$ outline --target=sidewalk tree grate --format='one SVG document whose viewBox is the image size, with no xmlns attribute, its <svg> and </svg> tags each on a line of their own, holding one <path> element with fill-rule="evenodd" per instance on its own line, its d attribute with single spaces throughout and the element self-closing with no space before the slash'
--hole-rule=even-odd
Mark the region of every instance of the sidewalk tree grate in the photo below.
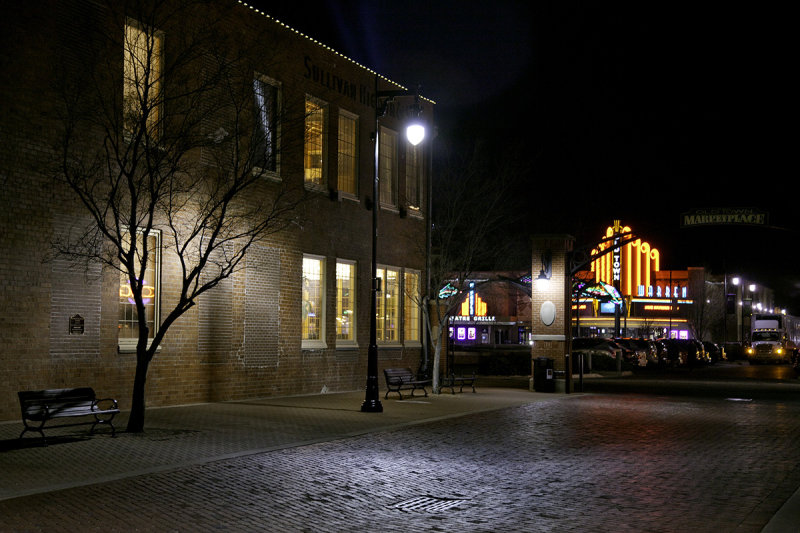
<svg viewBox="0 0 800 533">
<path fill-rule="evenodd" d="M 430 496 L 419 496 L 398 503 L 392 506 L 403 511 L 418 512 L 439 512 L 448 510 L 457 506 L 465 500 L 452 498 L 442 498 Z"/>
</svg>

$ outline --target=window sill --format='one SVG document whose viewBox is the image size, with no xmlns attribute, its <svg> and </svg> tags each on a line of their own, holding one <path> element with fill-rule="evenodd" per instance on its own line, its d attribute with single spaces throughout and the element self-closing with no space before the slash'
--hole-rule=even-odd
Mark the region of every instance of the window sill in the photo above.
<svg viewBox="0 0 800 533">
<path fill-rule="evenodd" d="M 337 340 L 336 345 L 336 350 L 345 351 L 352 350 L 356 350 L 360 347 L 356 341 L 341 340 Z"/>
<path fill-rule="evenodd" d="M 402 343 L 394 341 L 390 342 L 380 342 L 379 340 L 378 344 L 378 348 L 381 349 L 388 349 L 390 350 L 395 349 L 400 350 L 404 347 Z"/>
<path fill-rule="evenodd" d="M 137 351 L 137 341 L 129 342 L 122 342 L 121 340 L 118 344 L 118 354 L 135 354 Z M 156 350 L 157 353 L 161 351 L 163 345 L 159 345 Z M 148 350 L 152 344 L 152 340 L 148 340 Z"/>
<path fill-rule="evenodd" d="M 309 191 L 314 192 L 326 194 L 328 193 L 327 189 L 321 184 L 316 183 L 308 181 L 304 181 L 304 188 Z"/>
<path fill-rule="evenodd" d="M 301 340 L 301 350 L 322 350 L 327 349 L 327 343 L 323 340 Z"/>
<path fill-rule="evenodd" d="M 391 204 L 387 204 L 381 203 L 379 208 L 383 211 L 386 211 L 395 214 L 399 214 L 400 212 L 398 206 Z"/>
<path fill-rule="evenodd" d="M 253 176 L 258 176 L 274 182 L 282 182 L 279 171 L 265 170 L 259 167 L 253 167 L 252 172 Z"/>
</svg>

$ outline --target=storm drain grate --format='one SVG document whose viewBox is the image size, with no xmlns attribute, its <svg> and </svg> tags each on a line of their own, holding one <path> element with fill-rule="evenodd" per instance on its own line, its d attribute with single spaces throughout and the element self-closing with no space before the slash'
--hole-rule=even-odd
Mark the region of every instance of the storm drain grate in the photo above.
<svg viewBox="0 0 800 533">
<path fill-rule="evenodd" d="M 397 503 L 393 507 L 406 511 L 415 512 L 439 512 L 447 510 L 457 506 L 461 503 L 467 500 L 462 499 L 446 498 L 441 498 L 429 496 L 420 496 Z"/>
</svg>

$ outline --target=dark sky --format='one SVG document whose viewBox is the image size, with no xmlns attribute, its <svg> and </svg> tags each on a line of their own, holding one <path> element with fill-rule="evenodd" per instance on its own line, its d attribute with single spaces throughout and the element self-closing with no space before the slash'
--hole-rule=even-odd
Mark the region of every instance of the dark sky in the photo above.
<svg viewBox="0 0 800 533">
<path fill-rule="evenodd" d="M 640 231 L 642 237 L 661 250 L 665 269 L 701 266 L 752 277 L 775 288 L 777 300 L 788 305 L 789 295 L 800 297 L 798 266 L 797 166 L 793 155 L 796 106 L 789 97 L 793 64 L 789 13 L 772 8 L 712 3 L 631 3 L 569 2 L 437 0 L 384 2 L 356 1 L 302 2 L 302 13 L 284 3 L 262 2 L 263 11 L 406 86 L 423 85 L 423 93 L 437 102 L 436 115 L 440 137 L 482 136 L 508 144 L 521 141 L 534 170 L 521 183 L 531 207 L 525 232 L 568 232 L 577 236 L 579 244 L 598 238 L 615 217 Z M 770 229 L 731 227 L 681 229 L 679 215 L 692 208 L 751 207 L 769 211 Z"/>
</svg>

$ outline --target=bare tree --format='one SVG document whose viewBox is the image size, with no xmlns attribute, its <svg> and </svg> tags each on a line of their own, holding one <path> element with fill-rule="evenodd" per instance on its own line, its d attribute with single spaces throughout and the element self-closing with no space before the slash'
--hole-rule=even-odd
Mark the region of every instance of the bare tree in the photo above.
<svg viewBox="0 0 800 533">
<path fill-rule="evenodd" d="M 63 96 L 56 176 L 72 190 L 91 219 L 91 225 L 57 243 L 58 252 L 76 259 L 99 262 L 120 272 L 136 312 L 136 366 L 128 431 L 143 432 L 145 411 L 145 387 L 148 368 L 172 324 L 197 303 L 198 298 L 243 266 L 242 260 L 253 245 L 284 229 L 296 219 L 303 187 L 291 188 L 289 180 L 268 179 L 274 164 L 277 131 L 264 123 L 254 82 L 255 60 L 263 67 L 275 54 L 262 44 L 242 44 L 230 32 L 235 3 L 181 0 L 118 2 L 109 0 L 82 38 L 91 41 L 91 47 L 68 47 L 72 54 L 58 91 Z M 179 266 L 177 298 L 162 302 L 158 324 L 148 314 L 145 272 L 157 252 L 154 236 L 159 236 L 164 253 Z M 165 48 L 164 35 L 169 35 L 169 48 Z"/>
<path fill-rule="evenodd" d="M 453 149 L 444 154 L 439 170 L 433 178 L 431 244 L 428 291 L 419 299 L 433 352 L 432 373 L 434 392 L 440 390 L 441 354 L 444 335 L 448 328 L 450 317 L 469 289 L 468 281 L 475 271 L 510 267 L 502 260 L 509 255 L 509 246 L 516 242 L 510 229 L 524 219 L 524 206 L 516 202 L 522 196 L 514 193 L 522 180 L 528 177 L 525 165 L 515 150 L 495 151 L 486 143 L 478 142 L 466 149 Z"/>
</svg>

